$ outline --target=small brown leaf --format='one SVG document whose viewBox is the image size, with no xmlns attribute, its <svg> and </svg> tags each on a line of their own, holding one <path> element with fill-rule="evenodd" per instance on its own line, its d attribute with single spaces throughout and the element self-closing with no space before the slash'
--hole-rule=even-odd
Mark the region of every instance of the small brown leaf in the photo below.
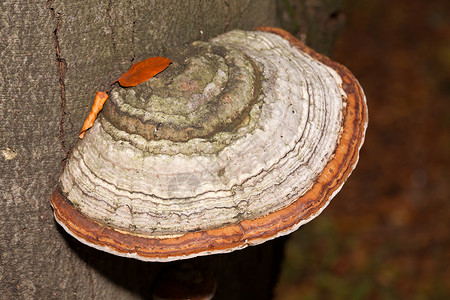
<svg viewBox="0 0 450 300">
<path fill-rule="evenodd" d="M 97 92 L 90 112 L 84 123 L 80 133 L 79 136 L 80 139 L 83 139 L 85 134 L 88 129 L 92 127 L 96 118 L 98 114 L 101 110 L 102 109 L 105 102 L 108 98 L 109 97 L 107 93 L 99 91 L 100 92 Z"/>
<path fill-rule="evenodd" d="M 143 82 L 154 76 L 168 67 L 168 66 L 172 61 L 164 57 L 152 57 L 138 62 L 132 65 L 130 69 L 125 73 L 120 76 L 117 80 L 121 86 L 126 87 L 131 87 Z"/>
</svg>

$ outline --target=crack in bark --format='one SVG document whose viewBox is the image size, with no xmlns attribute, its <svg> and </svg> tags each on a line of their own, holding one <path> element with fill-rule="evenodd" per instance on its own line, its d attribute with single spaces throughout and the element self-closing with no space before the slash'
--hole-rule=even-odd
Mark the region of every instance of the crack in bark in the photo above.
<svg viewBox="0 0 450 300">
<path fill-rule="evenodd" d="M 227 12 L 225 20 L 225 27 L 224 32 L 227 32 L 229 29 L 230 22 L 231 16 L 231 8 L 229 3 L 228 0 L 223 0 L 223 2 L 226 7 Z"/>
<path fill-rule="evenodd" d="M 113 51 L 116 51 L 117 49 L 116 41 L 115 38 L 114 19 L 112 15 L 112 0 L 110 0 L 108 3 L 107 10 L 108 20 L 107 22 L 110 28 L 111 32 L 111 39 L 112 43 Z"/>
<path fill-rule="evenodd" d="M 203 15 L 201 11 L 201 7 L 202 1 L 200 0 L 197 7 L 197 13 L 198 25 L 201 38 L 201 40 L 204 40 L 204 33 L 203 28 L 204 20 Z"/>
<path fill-rule="evenodd" d="M 60 144 L 63 150 L 66 154 L 66 158 L 62 161 L 65 161 L 68 155 L 69 151 L 68 151 L 64 141 L 64 124 L 66 120 L 66 115 L 69 115 L 66 111 L 66 95 L 65 82 L 64 80 L 67 69 L 67 64 L 64 58 L 62 58 L 58 35 L 60 29 L 62 25 L 62 17 L 61 13 L 56 13 L 52 5 L 55 0 L 50 0 L 46 2 L 46 7 L 50 12 L 52 18 L 56 20 L 56 25 L 55 29 L 52 34 L 55 48 L 56 64 L 60 87 L 61 106 L 60 104 L 61 117 L 59 127 L 60 132 L 59 137 Z"/>
<path fill-rule="evenodd" d="M 134 20 L 132 23 L 132 30 L 131 34 L 132 34 L 131 38 L 132 48 L 132 57 L 131 62 L 132 64 L 135 59 L 136 55 L 135 44 L 135 35 L 136 17 L 137 15 L 135 6 L 133 4 L 133 0 L 129 0 L 129 5 L 132 9 L 134 13 Z"/>
<path fill-rule="evenodd" d="M 136 58 L 135 43 L 135 27 L 136 21 L 133 21 L 132 30 L 132 42 L 131 40 L 132 46 L 132 57 L 130 61 L 130 63 L 133 63 Z"/>
</svg>

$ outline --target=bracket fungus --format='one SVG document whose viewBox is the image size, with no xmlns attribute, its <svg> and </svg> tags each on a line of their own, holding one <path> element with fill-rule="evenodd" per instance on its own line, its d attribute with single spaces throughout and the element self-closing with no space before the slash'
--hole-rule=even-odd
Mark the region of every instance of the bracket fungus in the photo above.
<svg viewBox="0 0 450 300">
<path fill-rule="evenodd" d="M 85 244 L 110 253 L 146 261 L 168 261 L 236 250 L 291 233 L 320 214 L 344 183 L 356 165 L 360 148 L 363 142 L 368 119 L 365 96 L 358 82 L 345 67 L 315 52 L 284 30 L 264 27 L 253 31 L 231 31 L 205 42 L 195 42 L 185 47 L 176 49 L 167 55 L 173 62 L 169 68 L 150 80 L 131 88 L 117 88 L 113 90 L 99 118 L 73 150 L 51 199 L 56 220 L 66 231 Z"/>
</svg>

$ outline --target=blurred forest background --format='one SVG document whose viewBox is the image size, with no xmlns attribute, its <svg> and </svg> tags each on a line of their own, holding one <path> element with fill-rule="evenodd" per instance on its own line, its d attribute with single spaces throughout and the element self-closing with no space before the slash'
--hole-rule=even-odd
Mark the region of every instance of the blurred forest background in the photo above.
<svg viewBox="0 0 450 300">
<path fill-rule="evenodd" d="M 336 43 L 332 57 L 349 68 L 359 80 L 366 93 L 369 107 L 369 125 L 359 164 L 342 190 L 319 217 L 290 236 L 285 249 L 286 257 L 276 291 L 277 299 L 283 300 L 300 299 L 450 299 L 450 183 L 450 0 L 343 0 L 343 9 L 334 17 L 345 18 L 345 25 Z"/>
</svg>

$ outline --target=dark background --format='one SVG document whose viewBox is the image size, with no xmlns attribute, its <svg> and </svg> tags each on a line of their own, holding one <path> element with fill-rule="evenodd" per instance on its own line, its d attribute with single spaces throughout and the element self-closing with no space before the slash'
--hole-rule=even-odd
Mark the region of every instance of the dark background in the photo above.
<svg viewBox="0 0 450 300">
<path fill-rule="evenodd" d="M 430 1 L 346 0 L 336 18 L 345 18 L 345 25 L 337 41 L 332 57 L 348 67 L 359 80 L 366 93 L 369 109 L 369 125 L 359 164 L 341 191 L 320 216 L 290 236 L 285 251 L 286 259 L 276 291 L 278 299 L 450 299 L 450 234 L 449 230 L 450 210 L 449 194 L 450 118 L 449 104 L 450 94 L 450 1 L 444 0 Z"/>
</svg>

